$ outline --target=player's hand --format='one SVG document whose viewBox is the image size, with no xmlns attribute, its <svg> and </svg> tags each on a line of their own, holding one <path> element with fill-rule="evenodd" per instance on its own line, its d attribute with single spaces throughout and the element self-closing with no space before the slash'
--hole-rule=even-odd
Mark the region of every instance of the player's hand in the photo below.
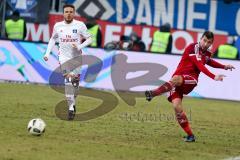
<svg viewBox="0 0 240 160">
<path fill-rule="evenodd" d="M 44 60 L 47 61 L 48 61 L 48 57 L 44 56 Z"/>
<path fill-rule="evenodd" d="M 77 44 L 73 43 L 72 46 L 73 48 L 78 49 Z"/>
<path fill-rule="evenodd" d="M 227 76 L 224 75 L 216 75 L 214 78 L 215 81 L 223 81 L 223 78 Z"/>
<path fill-rule="evenodd" d="M 227 70 L 233 71 L 231 70 L 236 68 L 235 67 L 231 65 L 225 65 L 224 69 Z"/>
</svg>

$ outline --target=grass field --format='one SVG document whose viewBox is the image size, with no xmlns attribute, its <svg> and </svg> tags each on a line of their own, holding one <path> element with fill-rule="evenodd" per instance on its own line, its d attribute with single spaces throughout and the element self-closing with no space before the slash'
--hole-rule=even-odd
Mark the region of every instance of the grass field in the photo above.
<svg viewBox="0 0 240 160">
<path fill-rule="evenodd" d="M 176 122 L 173 117 L 173 109 L 164 96 L 156 98 L 151 102 L 147 102 L 142 98 L 138 98 L 136 106 L 134 107 L 129 106 L 119 98 L 119 104 L 113 111 L 98 118 L 83 122 L 77 121 L 64 121 L 57 118 L 55 114 L 55 105 L 60 101 L 64 99 L 64 95 L 58 93 L 46 86 L 41 86 L 14 84 L 8 84 L 0 83 L 0 160 L 109 160 L 111 159 L 116 160 L 120 159 L 125 160 L 159 159 L 164 160 L 218 160 L 233 157 L 240 156 L 240 107 L 239 102 L 235 102 L 211 100 L 186 98 L 184 103 L 188 116 L 190 116 L 192 127 L 197 138 L 196 143 L 184 143 L 181 137 L 185 135 Z M 26 127 L 29 120 L 37 117 L 43 118 L 47 125 L 46 131 L 43 136 L 37 137 L 28 134 Z M 100 103 L 101 101 L 79 95 L 77 105 L 78 112 L 84 112 L 92 109 Z M 151 115 L 160 116 L 157 118 L 151 118 Z"/>
</svg>

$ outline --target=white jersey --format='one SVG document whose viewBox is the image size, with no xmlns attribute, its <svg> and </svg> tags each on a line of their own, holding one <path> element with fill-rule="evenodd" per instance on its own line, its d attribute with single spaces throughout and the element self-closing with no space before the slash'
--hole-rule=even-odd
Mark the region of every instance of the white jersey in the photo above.
<svg viewBox="0 0 240 160">
<path fill-rule="evenodd" d="M 86 26 L 83 22 L 75 20 L 74 20 L 69 24 L 68 24 L 64 21 L 58 22 L 54 25 L 52 37 L 55 41 L 59 42 L 59 62 L 62 64 L 67 61 L 81 54 L 81 51 L 79 51 L 75 48 L 72 47 L 72 44 L 80 45 L 82 41 L 82 38 L 86 38 L 85 39 L 91 36 L 91 35 L 88 31 Z"/>
</svg>

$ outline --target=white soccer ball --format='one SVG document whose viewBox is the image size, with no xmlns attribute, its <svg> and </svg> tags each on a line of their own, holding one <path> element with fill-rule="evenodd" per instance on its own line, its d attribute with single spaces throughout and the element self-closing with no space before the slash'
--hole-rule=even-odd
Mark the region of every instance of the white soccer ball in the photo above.
<svg viewBox="0 0 240 160">
<path fill-rule="evenodd" d="M 30 120 L 27 127 L 28 131 L 30 134 L 39 136 L 44 133 L 46 125 L 46 124 L 43 120 L 39 118 L 35 118 L 35 119 Z"/>
</svg>

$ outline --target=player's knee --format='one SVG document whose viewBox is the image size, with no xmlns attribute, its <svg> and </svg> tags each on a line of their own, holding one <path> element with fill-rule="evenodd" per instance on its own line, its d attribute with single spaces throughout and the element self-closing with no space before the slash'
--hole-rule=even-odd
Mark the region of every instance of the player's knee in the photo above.
<svg viewBox="0 0 240 160">
<path fill-rule="evenodd" d="M 182 105 L 181 99 L 177 98 L 172 101 L 172 102 L 174 109 L 176 113 L 181 112 L 183 110 Z"/>
<path fill-rule="evenodd" d="M 177 113 L 181 113 L 183 110 L 183 108 L 179 105 L 175 106 L 174 108 L 176 115 Z"/>
<path fill-rule="evenodd" d="M 179 86 L 183 83 L 183 79 L 182 76 L 176 75 L 174 76 L 173 76 L 171 80 L 170 80 L 174 86 Z"/>
<path fill-rule="evenodd" d="M 173 103 L 173 106 L 175 110 L 178 110 L 180 108 L 180 104 L 178 103 Z"/>
</svg>

